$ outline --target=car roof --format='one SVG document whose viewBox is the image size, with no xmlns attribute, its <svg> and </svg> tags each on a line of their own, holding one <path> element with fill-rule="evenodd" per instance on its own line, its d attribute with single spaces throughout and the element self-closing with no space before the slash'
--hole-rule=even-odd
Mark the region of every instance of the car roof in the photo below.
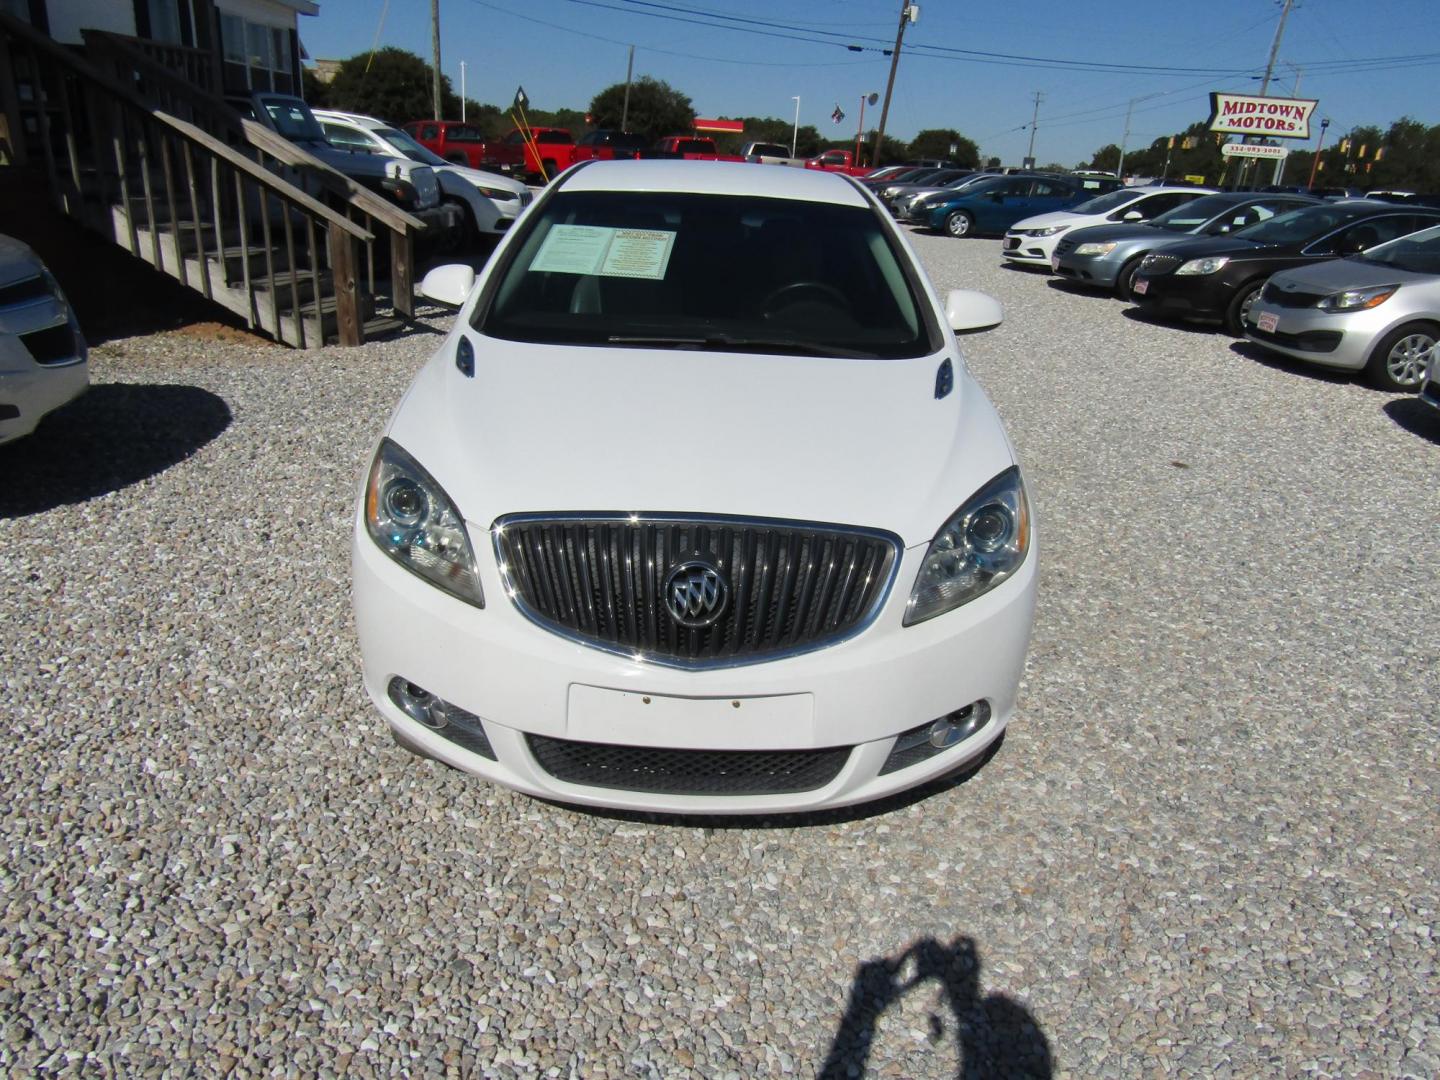
<svg viewBox="0 0 1440 1080">
<path fill-rule="evenodd" d="M 844 176 L 818 170 L 793 168 L 763 168 L 744 162 L 675 161 L 668 160 L 596 161 L 579 167 L 564 176 L 564 189 L 568 191 L 682 192 L 699 194 L 742 195 L 869 207 L 870 203 L 861 191 Z"/>
<path fill-rule="evenodd" d="M 327 109 L 311 109 L 318 120 L 337 120 L 351 123 L 357 126 L 369 129 L 389 128 L 392 126 L 378 119 L 362 115 Z"/>
</svg>

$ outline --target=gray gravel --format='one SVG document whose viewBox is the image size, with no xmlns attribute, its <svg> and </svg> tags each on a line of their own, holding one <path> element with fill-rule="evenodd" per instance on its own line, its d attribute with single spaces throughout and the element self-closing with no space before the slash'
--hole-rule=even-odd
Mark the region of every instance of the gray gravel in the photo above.
<svg viewBox="0 0 1440 1080">
<path fill-rule="evenodd" d="M 1006 302 L 1007 324 L 966 344 L 1023 457 L 1042 529 L 1043 589 L 1020 713 L 1001 752 L 970 781 L 862 813 L 797 822 L 674 822 L 585 813 L 533 801 L 410 757 L 392 746 L 363 695 L 348 605 L 348 511 L 367 446 L 435 338 L 427 333 L 362 349 L 300 353 L 174 336 L 121 340 L 95 350 L 93 392 L 28 441 L 0 451 L 0 678 L 11 750 L 0 765 L 0 1073 L 73 1075 L 754 1077 L 991 1075 L 1431 1077 L 1440 1072 L 1436 725 L 1440 432 L 1414 402 L 1243 353 L 1225 336 L 1136 322 L 1115 299 L 1064 292 L 1039 275 L 1000 268 L 997 242 L 915 237 L 939 286 L 988 289 Z"/>
</svg>

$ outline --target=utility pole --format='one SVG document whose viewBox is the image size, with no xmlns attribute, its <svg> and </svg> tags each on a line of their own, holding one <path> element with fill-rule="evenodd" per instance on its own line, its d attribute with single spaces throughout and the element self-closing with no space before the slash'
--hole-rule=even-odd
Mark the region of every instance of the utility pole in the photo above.
<svg viewBox="0 0 1440 1080">
<path fill-rule="evenodd" d="M 1128 103 L 1124 129 L 1116 172 L 1116 179 L 1123 184 L 1123 166 L 1129 134 L 1131 133 L 1131 121 L 1133 106 L 1136 100 L 1131 98 Z"/>
<path fill-rule="evenodd" d="M 1286 22 L 1294 0 L 1283 0 L 1281 13 L 1268 58 L 1259 97 L 1268 96 L 1268 87 L 1271 80 Z M 1247 158 L 1242 164 L 1237 186 L 1243 188 L 1249 173 L 1252 159 Z M 1252 137 L 1246 136 L 1245 143 L 1251 143 Z"/>
<path fill-rule="evenodd" d="M 1038 110 L 1044 96 L 1043 92 L 1036 90 L 1034 97 L 1035 101 L 1032 119 L 1029 147 L 1026 157 L 1029 162 L 1028 168 L 1034 168 L 1034 147 L 1036 127 L 1038 119 Z"/>
<path fill-rule="evenodd" d="M 629 47 L 629 55 L 627 63 L 627 71 L 625 91 L 623 102 L 621 132 L 628 132 L 628 107 L 633 71 L 634 47 L 632 43 Z"/>
<path fill-rule="evenodd" d="M 462 124 L 466 119 L 466 61 L 460 61 L 461 88 L 461 118 Z"/>
<path fill-rule="evenodd" d="M 908 0 L 902 0 L 902 4 L 896 40 L 892 55 L 892 61 L 887 82 L 881 119 L 876 132 L 871 159 L 873 165 L 878 166 L 880 162 L 880 153 L 892 97 L 893 88 L 899 61 L 905 28 L 909 22 L 915 21 L 918 17 L 918 9 L 913 8 Z"/>
<path fill-rule="evenodd" d="M 432 34 L 432 91 L 434 120 L 442 119 L 441 79 L 440 70 L 441 57 L 439 23 L 439 0 L 431 0 Z"/>
</svg>

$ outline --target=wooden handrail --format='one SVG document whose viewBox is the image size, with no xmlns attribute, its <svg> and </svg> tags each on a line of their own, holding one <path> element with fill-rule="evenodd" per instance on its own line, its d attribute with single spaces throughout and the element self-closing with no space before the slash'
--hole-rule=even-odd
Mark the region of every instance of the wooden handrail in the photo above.
<svg viewBox="0 0 1440 1080">
<path fill-rule="evenodd" d="M 163 81 L 174 91 L 185 95 L 215 113 L 216 117 L 243 134 L 246 142 L 287 165 L 315 170 L 331 189 L 373 217 L 396 230 L 422 230 L 426 224 L 379 195 L 360 185 L 287 139 L 251 120 L 241 118 L 224 99 L 206 91 L 199 90 L 141 51 L 129 39 L 108 32 L 85 30 L 87 45 L 92 37 L 142 71 L 148 77 Z"/>
<path fill-rule="evenodd" d="M 242 118 L 241 122 L 248 143 L 287 165 L 314 169 L 334 190 L 345 196 L 359 208 L 397 231 L 425 229 L 425 223 L 382 197 L 357 183 L 286 138 L 254 121 Z"/>
</svg>

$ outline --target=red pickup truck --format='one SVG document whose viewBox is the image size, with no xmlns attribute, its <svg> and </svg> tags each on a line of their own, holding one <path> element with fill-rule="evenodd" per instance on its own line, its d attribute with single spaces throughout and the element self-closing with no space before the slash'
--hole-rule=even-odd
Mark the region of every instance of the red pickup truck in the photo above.
<svg viewBox="0 0 1440 1080">
<path fill-rule="evenodd" d="M 487 143 L 482 167 L 528 180 L 552 179 L 571 164 L 575 143 L 572 133 L 568 129 L 548 127 L 532 127 L 530 131 L 534 141 L 534 149 L 519 128 L 513 129 L 500 141 Z"/>
<path fill-rule="evenodd" d="M 655 156 L 667 158 L 680 158 L 691 160 L 746 161 L 743 156 L 719 154 L 713 138 L 677 135 L 663 138 L 656 143 L 654 148 Z"/>
<path fill-rule="evenodd" d="M 448 161 L 474 168 L 481 168 L 486 151 L 486 145 L 483 133 L 473 125 L 457 121 L 413 121 L 402 125 L 402 129 L 423 146 Z"/>
<path fill-rule="evenodd" d="M 600 129 L 588 133 L 581 138 L 572 150 L 571 161 L 629 159 L 638 159 L 646 155 L 650 146 L 643 135 Z"/>
<path fill-rule="evenodd" d="M 863 176 L 873 172 L 872 168 L 855 166 L 853 152 L 846 150 L 827 150 L 826 152 L 805 161 L 805 168 L 810 169 L 845 173 L 852 176 Z"/>
</svg>

